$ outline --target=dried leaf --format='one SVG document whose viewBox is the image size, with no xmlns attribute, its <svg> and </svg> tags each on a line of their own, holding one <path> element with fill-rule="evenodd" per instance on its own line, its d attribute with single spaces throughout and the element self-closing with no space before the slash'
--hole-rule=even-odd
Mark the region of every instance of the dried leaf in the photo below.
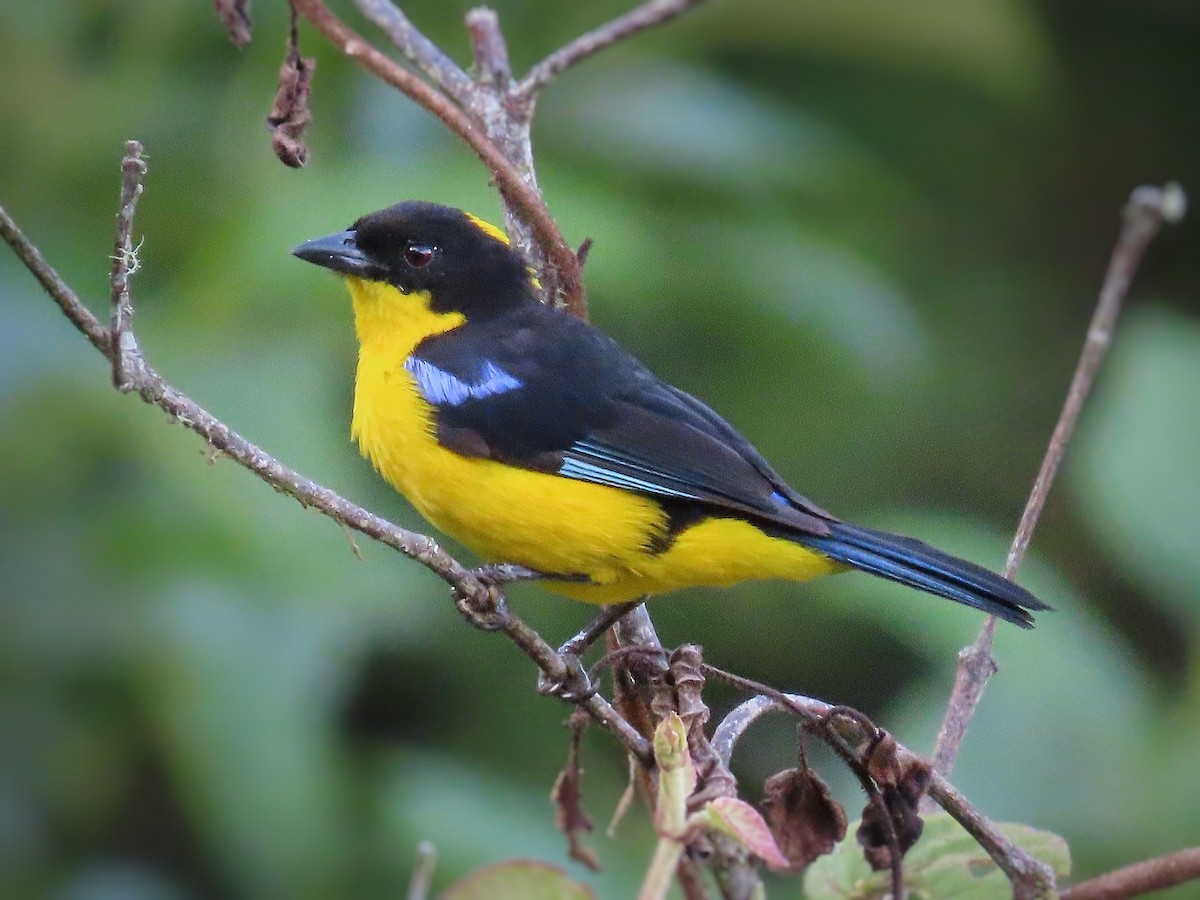
<svg viewBox="0 0 1200 900">
<path fill-rule="evenodd" d="M 293 43 L 281 68 L 277 92 L 271 112 L 267 119 L 268 128 L 273 132 L 273 148 L 280 161 L 292 168 L 299 168 L 307 162 L 308 151 L 302 139 L 303 131 L 311 120 L 311 112 L 308 104 L 315 59 L 302 57 Z"/>
<path fill-rule="evenodd" d="M 776 842 L 789 861 L 793 871 L 801 872 L 817 858 L 830 852 L 846 834 L 847 822 L 843 808 L 831 797 L 827 786 L 811 769 L 798 769 L 785 770 L 770 777 L 765 784 L 762 805 Z"/>
<path fill-rule="evenodd" d="M 249 11 L 250 5 L 250 0 L 212 0 L 215 10 L 232 43 L 240 48 L 249 43 L 252 35 L 252 22 Z"/>
<path fill-rule="evenodd" d="M 856 835 L 857 840 L 863 849 L 864 856 L 871 868 L 876 871 L 891 868 L 893 861 L 891 831 L 895 832 L 895 840 L 901 856 L 912 846 L 921 835 L 923 823 L 915 808 L 896 801 L 896 790 L 888 786 L 872 797 L 864 809 L 861 823 Z"/>
<path fill-rule="evenodd" d="M 703 662 L 700 648 L 695 645 L 685 644 L 672 652 L 670 656 L 670 680 L 674 688 L 675 709 L 685 724 L 689 733 L 708 722 L 710 711 L 704 702 L 702 694 L 705 682 L 701 669 Z"/>
<path fill-rule="evenodd" d="M 923 825 L 919 812 L 919 803 L 928 787 L 931 775 L 930 763 L 922 759 L 898 754 L 898 745 L 890 734 L 882 731 L 880 737 L 867 755 L 866 762 L 867 774 L 878 787 L 880 793 L 873 797 L 865 809 L 857 837 L 868 863 L 877 871 L 892 866 L 892 849 L 889 837 L 889 826 L 894 831 L 897 845 L 902 856 L 922 834 Z"/>
<path fill-rule="evenodd" d="M 551 799 L 555 806 L 556 826 L 567 836 L 570 857 L 595 871 L 599 871 L 601 866 L 595 852 L 582 843 L 582 837 L 593 829 L 593 824 L 582 808 L 580 745 L 583 729 L 587 723 L 587 718 L 572 717 L 568 722 L 573 731 L 567 761 L 557 778 L 551 792 Z"/>
</svg>

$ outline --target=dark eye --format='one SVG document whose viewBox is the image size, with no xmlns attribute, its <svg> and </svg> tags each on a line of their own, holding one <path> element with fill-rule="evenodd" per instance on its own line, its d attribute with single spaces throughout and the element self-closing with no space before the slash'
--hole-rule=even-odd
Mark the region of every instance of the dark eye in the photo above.
<svg viewBox="0 0 1200 900">
<path fill-rule="evenodd" d="M 427 244 L 416 242 L 409 242 L 406 246 L 404 253 L 404 257 L 407 264 L 414 268 L 422 268 L 426 266 L 433 260 L 436 250 L 434 246 Z"/>
</svg>

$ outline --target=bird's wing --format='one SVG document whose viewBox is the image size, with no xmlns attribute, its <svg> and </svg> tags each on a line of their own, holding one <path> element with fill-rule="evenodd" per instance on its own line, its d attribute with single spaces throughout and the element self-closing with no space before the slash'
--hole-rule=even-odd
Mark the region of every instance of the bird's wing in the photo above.
<svg viewBox="0 0 1200 900">
<path fill-rule="evenodd" d="M 750 516 L 816 535 L 826 535 L 831 517 L 790 488 L 745 438 L 704 404 L 658 379 L 612 340 L 571 317 L 539 306 L 481 322 L 475 321 L 423 341 L 404 363 L 426 400 L 434 407 L 438 439 L 446 448 L 462 454 L 493 459 L 524 468 Z"/>
</svg>

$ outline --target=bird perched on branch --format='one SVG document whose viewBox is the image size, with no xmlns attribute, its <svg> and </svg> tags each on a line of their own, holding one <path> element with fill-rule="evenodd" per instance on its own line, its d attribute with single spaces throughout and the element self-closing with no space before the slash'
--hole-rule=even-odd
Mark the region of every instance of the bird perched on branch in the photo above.
<svg viewBox="0 0 1200 900">
<path fill-rule="evenodd" d="M 792 489 L 744 437 L 702 402 L 660 380 L 612 339 L 566 312 L 538 302 L 533 271 L 498 228 L 460 210 L 413 200 L 364 216 L 345 231 L 306 242 L 292 253 L 343 275 L 352 298 L 359 344 L 352 431 L 364 455 L 429 521 L 487 559 L 519 564 L 549 576 L 549 588 L 580 601 L 612 604 L 692 586 L 727 586 L 746 579 L 775 578 L 801 581 L 854 568 L 965 604 L 1025 627 L 1032 626 L 1031 611 L 1049 608 L 1021 587 L 975 564 L 949 555 L 916 540 L 842 522 Z"/>
</svg>

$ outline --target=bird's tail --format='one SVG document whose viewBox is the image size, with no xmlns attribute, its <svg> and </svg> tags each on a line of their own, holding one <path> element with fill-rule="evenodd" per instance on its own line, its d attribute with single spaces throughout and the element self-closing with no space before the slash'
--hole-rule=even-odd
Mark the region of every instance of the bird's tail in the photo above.
<svg viewBox="0 0 1200 900">
<path fill-rule="evenodd" d="M 1025 628 L 1031 628 L 1034 621 L 1030 611 L 1049 610 L 1048 606 L 1020 586 L 982 567 L 940 551 L 918 540 L 845 523 L 831 522 L 828 536 L 792 535 L 792 539 L 837 561 L 857 569 L 970 606 Z"/>
</svg>

